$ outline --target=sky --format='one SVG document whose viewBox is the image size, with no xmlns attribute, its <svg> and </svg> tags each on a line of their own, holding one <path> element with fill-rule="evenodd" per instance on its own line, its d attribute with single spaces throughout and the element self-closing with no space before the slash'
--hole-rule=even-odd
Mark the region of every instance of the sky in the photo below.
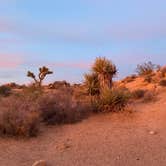
<svg viewBox="0 0 166 166">
<path fill-rule="evenodd" d="M 23 83 L 27 83 L 31 81 L 26 75 L 27 71 L 30 70 L 37 73 L 39 67 L 44 65 L 49 67 L 55 73 L 47 77 L 47 82 L 52 82 L 58 80 L 66 80 L 73 83 L 77 83 L 82 82 L 84 73 L 89 72 L 90 68 L 96 57 L 103 56 L 111 60 L 117 65 L 118 71 L 117 80 L 135 72 L 136 65 L 148 61 L 162 65 L 166 64 L 166 0 L 69 0 L 0 0 L 0 84 L 10 82 Z"/>
</svg>

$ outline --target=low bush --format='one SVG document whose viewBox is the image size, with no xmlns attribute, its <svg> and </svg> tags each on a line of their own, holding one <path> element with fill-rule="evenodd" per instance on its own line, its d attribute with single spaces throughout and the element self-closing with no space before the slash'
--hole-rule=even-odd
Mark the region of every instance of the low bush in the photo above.
<svg viewBox="0 0 166 166">
<path fill-rule="evenodd" d="M 54 94 L 50 95 L 45 95 L 39 99 L 39 107 L 41 117 L 43 121 L 44 122 L 48 125 L 60 124 L 73 123 L 77 122 L 81 120 L 85 117 L 88 112 L 89 109 L 85 103 L 79 103 L 76 101 L 72 101 L 72 97 L 70 95 L 60 94 Z"/>
<path fill-rule="evenodd" d="M 42 95 L 44 91 L 43 92 L 43 87 L 37 86 L 34 84 L 30 84 L 30 85 L 23 88 L 23 94 L 22 92 L 23 96 L 27 96 L 28 97 L 29 95 L 30 98 L 37 99 L 41 96 L 42 96 Z"/>
<path fill-rule="evenodd" d="M 148 83 L 152 83 L 153 79 L 151 75 L 146 75 L 144 79 L 144 81 Z"/>
<path fill-rule="evenodd" d="M 162 79 L 159 83 L 160 86 L 166 86 L 166 80 L 164 79 Z"/>
<path fill-rule="evenodd" d="M 37 111 L 38 109 L 38 104 L 27 98 L 24 98 L 13 96 L 1 100 L 0 104 L 1 108 L 0 115 L 0 135 L 17 136 L 21 136 L 30 137 L 35 136 L 38 134 L 39 128 L 39 115 Z"/>
<path fill-rule="evenodd" d="M 11 93 L 11 88 L 7 86 L 3 85 L 1 86 L 0 87 L 0 96 L 6 97 L 10 95 Z"/>
<path fill-rule="evenodd" d="M 158 68 L 158 66 L 149 61 L 149 62 L 137 65 L 136 71 L 138 74 L 139 75 L 147 75 L 152 73 L 154 73 L 152 72 Z"/>
<path fill-rule="evenodd" d="M 130 98 L 131 97 L 129 92 L 127 90 L 115 89 L 105 89 L 101 95 L 101 96 L 97 98 L 94 100 L 93 101 L 93 105 L 96 110 L 96 111 L 103 112 L 119 111 L 124 110 L 128 103 Z"/>
<path fill-rule="evenodd" d="M 156 96 L 155 92 L 151 91 L 147 91 L 144 95 L 143 100 L 143 102 L 148 102 L 155 101 L 156 100 Z"/>
<path fill-rule="evenodd" d="M 142 89 L 138 89 L 132 92 L 132 97 L 135 99 L 139 99 L 143 98 L 146 92 L 146 91 Z"/>
</svg>

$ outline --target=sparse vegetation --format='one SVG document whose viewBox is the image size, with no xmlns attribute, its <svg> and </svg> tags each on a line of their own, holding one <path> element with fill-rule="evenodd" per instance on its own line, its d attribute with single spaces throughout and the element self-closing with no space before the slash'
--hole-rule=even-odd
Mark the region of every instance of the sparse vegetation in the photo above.
<svg viewBox="0 0 166 166">
<path fill-rule="evenodd" d="M 28 98 L 24 98 L 13 96 L 10 97 L 5 99 L 0 103 L 1 108 L 0 115 L 0 135 L 17 136 L 31 137 L 37 135 L 39 130 L 39 115 L 37 111 L 38 110 L 38 106 L 37 103 L 34 102 Z"/>
<path fill-rule="evenodd" d="M 150 60 L 149 62 L 137 65 L 136 72 L 139 73 L 137 74 L 142 76 L 150 74 L 159 67 L 158 66 L 158 65 L 153 64 Z"/>
<path fill-rule="evenodd" d="M 142 89 L 138 89 L 132 92 L 132 97 L 135 99 L 140 99 L 144 97 L 146 91 Z"/>
<path fill-rule="evenodd" d="M 10 95 L 11 93 L 11 88 L 9 86 L 3 85 L 1 86 L 0 87 L 0 96 L 6 97 Z"/>
<path fill-rule="evenodd" d="M 40 98 L 39 102 L 40 108 L 39 108 L 42 120 L 47 124 L 50 125 L 57 124 L 74 123 L 83 119 L 88 111 L 85 103 L 83 104 L 76 101 L 72 101 L 72 96 L 63 94 L 57 94 L 53 95 L 53 94 L 51 95 L 46 95 Z"/>
<path fill-rule="evenodd" d="M 148 102 L 155 101 L 156 100 L 156 96 L 155 92 L 151 91 L 146 91 L 146 93 L 144 95 L 143 102 Z"/>
</svg>

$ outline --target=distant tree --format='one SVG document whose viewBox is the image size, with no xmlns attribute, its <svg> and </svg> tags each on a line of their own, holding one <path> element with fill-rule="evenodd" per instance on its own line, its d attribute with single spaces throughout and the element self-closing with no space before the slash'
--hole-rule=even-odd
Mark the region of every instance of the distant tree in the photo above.
<svg viewBox="0 0 166 166">
<path fill-rule="evenodd" d="M 47 75 L 52 74 L 54 73 L 48 69 L 50 68 L 48 68 L 44 66 L 40 68 L 39 67 L 39 71 L 38 78 L 36 78 L 35 74 L 33 72 L 29 71 L 28 70 L 27 76 L 31 78 L 36 82 L 34 83 L 38 86 L 41 86 L 43 81 Z"/>
</svg>

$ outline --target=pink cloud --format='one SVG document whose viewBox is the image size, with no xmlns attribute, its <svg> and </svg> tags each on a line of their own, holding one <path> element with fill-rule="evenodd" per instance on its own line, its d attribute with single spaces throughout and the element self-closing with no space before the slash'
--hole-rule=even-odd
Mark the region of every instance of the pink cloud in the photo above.
<svg viewBox="0 0 166 166">
<path fill-rule="evenodd" d="M 2 54 L 1 52 L 0 57 L 1 61 L 0 62 L 0 68 L 16 68 L 23 63 L 23 60 L 21 56 L 20 55 L 6 54 Z"/>
<path fill-rule="evenodd" d="M 53 63 L 49 64 L 49 66 L 58 67 L 64 67 L 73 68 L 86 69 L 90 67 L 90 63 L 82 62 L 75 62 L 71 63 L 59 62 L 61 63 L 56 62 L 58 63 Z"/>
</svg>

